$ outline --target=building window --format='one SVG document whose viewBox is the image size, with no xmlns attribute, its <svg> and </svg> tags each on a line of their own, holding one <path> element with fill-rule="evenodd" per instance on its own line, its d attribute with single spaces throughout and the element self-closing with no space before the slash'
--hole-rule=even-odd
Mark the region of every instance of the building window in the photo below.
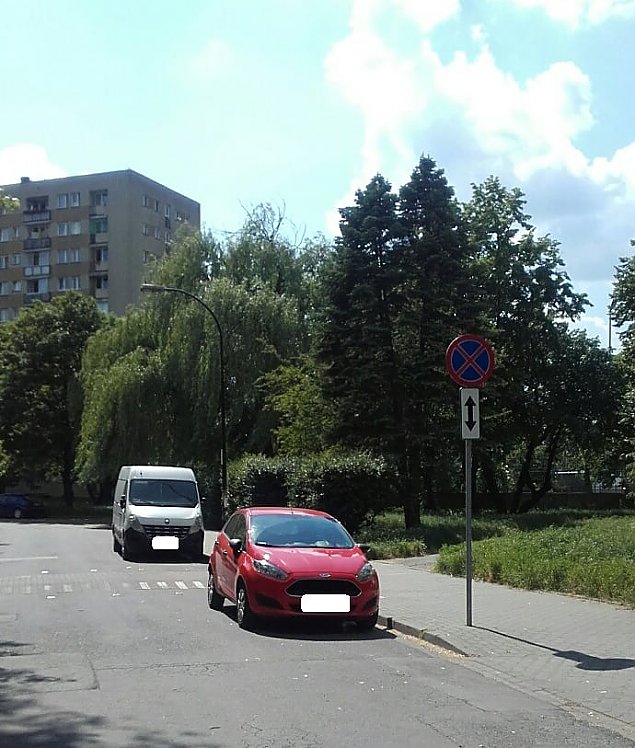
<svg viewBox="0 0 635 748">
<path fill-rule="evenodd" d="M 99 300 L 98 299 L 97 304 L 98 311 L 102 312 L 107 314 L 109 311 L 109 307 L 108 300 Z"/>
<path fill-rule="evenodd" d="M 58 287 L 60 291 L 73 290 L 80 290 L 80 276 L 65 276 L 58 278 Z"/>
<path fill-rule="evenodd" d="M 108 261 L 108 246 L 99 246 L 95 247 L 94 252 L 94 258 L 96 263 L 103 263 Z"/>
<path fill-rule="evenodd" d="M 154 227 L 154 238 L 158 240 L 162 239 L 161 238 L 161 231 L 158 227 Z"/>
<path fill-rule="evenodd" d="M 108 190 L 106 189 L 91 191 L 90 195 L 91 207 L 104 207 L 108 205 Z"/>
<path fill-rule="evenodd" d="M 166 230 L 164 238 L 166 243 L 167 243 L 171 242 L 172 238 L 171 232 Z"/>
<path fill-rule="evenodd" d="M 11 308 L 7 308 L 3 309 L 0 309 L 0 322 L 7 322 L 13 320 L 15 317 L 15 309 Z"/>
<path fill-rule="evenodd" d="M 14 266 L 20 266 L 22 262 L 22 255 L 19 253 L 14 253 L 11 257 L 11 264 Z"/>
<path fill-rule="evenodd" d="M 142 197 L 142 203 L 143 207 L 150 207 L 151 203 L 150 197 L 149 196 L 144 194 Z"/>
<path fill-rule="evenodd" d="M 18 280 L 13 282 L 13 287 L 12 289 L 13 293 L 21 293 L 22 289 L 22 284 L 21 280 Z"/>
<path fill-rule="evenodd" d="M 40 212 L 48 210 L 48 196 L 45 197 L 29 198 L 26 199 L 26 210 L 29 212 Z"/>
<path fill-rule="evenodd" d="M 60 209 L 64 209 L 68 207 L 68 194 L 66 193 L 62 193 L 57 195 L 57 208 Z"/>
<path fill-rule="evenodd" d="M 4 296 L 9 294 L 11 291 L 11 283 L 8 281 L 1 281 L 0 284 L 0 296 Z"/>
<path fill-rule="evenodd" d="M 152 231 L 152 227 L 149 225 L 144 223 L 142 227 L 142 232 L 144 236 L 150 236 Z"/>
<path fill-rule="evenodd" d="M 154 208 L 155 212 L 159 212 L 160 208 L 160 204 L 158 200 L 154 200 Z"/>
<path fill-rule="evenodd" d="M 171 206 L 168 204 L 166 204 L 165 209 L 165 217 L 169 219 L 171 216 Z"/>
<path fill-rule="evenodd" d="M 70 195 L 70 203 L 71 207 L 79 207 L 80 205 L 80 192 L 71 192 Z"/>
<path fill-rule="evenodd" d="M 70 223 L 70 234 L 73 235 L 79 235 L 81 232 L 81 222 L 79 221 L 74 221 Z"/>
<path fill-rule="evenodd" d="M 105 233 L 108 232 L 108 219 L 105 215 L 100 217 L 94 217 L 90 219 L 89 232 L 91 234 Z"/>
<path fill-rule="evenodd" d="M 102 276 L 97 276 L 95 279 L 95 289 L 108 289 L 108 275 L 104 275 Z"/>
<path fill-rule="evenodd" d="M 50 256 L 48 251 L 43 252 L 36 252 L 31 254 L 29 266 L 34 266 L 36 267 L 48 265 Z"/>
<path fill-rule="evenodd" d="M 69 231 L 69 226 L 68 222 L 62 222 L 57 224 L 57 235 L 60 236 L 67 236 Z"/>
<path fill-rule="evenodd" d="M 48 293 L 48 278 L 41 278 L 39 279 L 28 280 L 26 284 L 26 294 L 33 294 Z"/>
<path fill-rule="evenodd" d="M 64 264 L 75 263 L 80 261 L 80 248 L 67 248 L 65 249 L 58 250 L 57 259 L 59 264 Z"/>
<path fill-rule="evenodd" d="M 9 256 L 7 255 L 0 255 L 0 269 L 7 269 L 9 265 Z"/>
<path fill-rule="evenodd" d="M 16 228 L 12 227 L 4 227 L 0 229 L 0 242 L 5 242 L 14 240 L 18 236 L 18 232 Z"/>
</svg>

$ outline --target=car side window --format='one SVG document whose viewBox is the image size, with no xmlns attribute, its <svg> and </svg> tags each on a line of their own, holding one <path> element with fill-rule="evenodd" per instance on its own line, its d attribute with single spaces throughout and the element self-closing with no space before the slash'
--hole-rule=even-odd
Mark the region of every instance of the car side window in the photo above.
<svg viewBox="0 0 635 748">
<path fill-rule="evenodd" d="M 238 515 L 238 520 L 236 530 L 235 528 L 233 537 L 240 538 L 244 547 L 246 540 L 246 523 L 244 515 Z"/>
<path fill-rule="evenodd" d="M 239 514 L 234 514 L 227 522 L 225 526 L 222 531 L 228 538 L 238 537 L 234 534 L 237 528 L 238 522 L 241 515 Z"/>
</svg>

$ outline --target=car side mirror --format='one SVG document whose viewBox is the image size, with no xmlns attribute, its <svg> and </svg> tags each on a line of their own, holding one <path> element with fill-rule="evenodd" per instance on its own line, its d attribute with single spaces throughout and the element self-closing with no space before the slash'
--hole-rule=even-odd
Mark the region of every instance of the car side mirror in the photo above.
<svg viewBox="0 0 635 748">
<path fill-rule="evenodd" d="M 370 544 L 365 543 L 361 543 L 357 545 L 363 553 L 367 553 L 369 552 L 371 548 Z"/>
<path fill-rule="evenodd" d="M 243 543 L 242 539 L 238 538 L 233 538 L 229 540 L 229 544 L 235 553 L 239 553 L 242 549 Z"/>
<path fill-rule="evenodd" d="M 126 499 L 125 495 L 122 495 L 119 501 L 119 504 L 122 509 L 124 509 L 126 504 Z"/>
</svg>

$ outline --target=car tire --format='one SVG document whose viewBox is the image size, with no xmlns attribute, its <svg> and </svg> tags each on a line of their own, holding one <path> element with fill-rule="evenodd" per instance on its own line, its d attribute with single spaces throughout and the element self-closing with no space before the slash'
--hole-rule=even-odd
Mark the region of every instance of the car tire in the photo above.
<svg viewBox="0 0 635 748">
<path fill-rule="evenodd" d="M 124 561 L 132 561 L 133 557 L 128 547 L 127 546 L 124 538 L 123 542 L 121 545 L 121 555 Z"/>
<path fill-rule="evenodd" d="M 212 571 L 211 568 L 208 572 L 208 584 L 207 589 L 208 605 L 210 609 L 217 610 L 222 610 L 224 603 L 224 597 L 217 591 Z"/>
<path fill-rule="evenodd" d="M 16 519 L 21 519 L 22 517 L 22 510 L 18 508 L 16 508 L 13 513 L 13 517 Z"/>
<path fill-rule="evenodd" d="M 249 601 L 246 587 L 243 582 L 239 582 L 237 589 L 236 600 L 236 611 L 237 621 L 240 628 L 248 630 L 254 625 L 254 616 L 249 605 Z"/>
<path fill-rule="evenodd" d="M 120 544 L 115 535 L 113 531 L 113 552 L 117 554 L 121 554 L 122 550 L 121 544 Z"/>
<path fill-rule="evenodd" d="M 378 620 L 378 612 L 377 612 L 371 616 L 356 620 L 357 626 L 359 630 L 364 631 L 370 631 L 374 629 L 377 624 Z"/>
</svg>

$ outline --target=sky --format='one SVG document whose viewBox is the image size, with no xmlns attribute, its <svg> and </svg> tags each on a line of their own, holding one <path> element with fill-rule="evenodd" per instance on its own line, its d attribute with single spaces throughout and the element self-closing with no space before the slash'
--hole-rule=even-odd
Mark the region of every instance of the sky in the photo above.
<svg viewBox="0 0 635 748">
<path fill-rule="evenodd" d="M 538 231 L 556 239 L 576 291 L 587 293 L 592 304 L 580 324 L 606 345 L 610 296 L 616 263 L 633 252 L 629 241 L 635 237 L 635 0 L 182 0 L 95 0 L 91 2 L 0 0 L 3 70 L 0 92 L 0 185 L 16 182 L 23 176 L 37 179 L 131 168 L 200 202 L 203 226 L 219 235 L 239 229 L 247 210 L 264 201 L 284 210 L 300 234 L 337 236 L 339 209 L 353 203 L 355 193 L 379 172 L 397 189 L 406 182 L 422 154 L 433 158 L 462 202 L 470 199 L 471 187 L 494 174 L 507 188 L 520 187 L 527 199 L 526 209 Z"/>
</svg>

